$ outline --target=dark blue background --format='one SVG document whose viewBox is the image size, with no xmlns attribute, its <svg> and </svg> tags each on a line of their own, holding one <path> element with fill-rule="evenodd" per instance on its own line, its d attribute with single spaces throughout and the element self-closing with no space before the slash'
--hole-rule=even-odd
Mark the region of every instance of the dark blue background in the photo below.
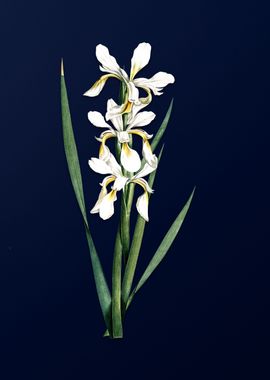
<svg viewBox="0 0 270 380">
<path fill-rule="evenodd" d="M 1 260 L 0 266 L 1 294 L 1 366 L 1 379 L 142 379 L 159 377 L 169 379 L 218 379 L 269 378 L 269 252 L 267 248 L 269 228 L 269 77 L 269 17 L 263 3 L 252 1 L 208 1 L 196 0 L 185 2 L 131 2 L 51 1 L 45 2 L 17 1 L 1 2 L 1 67 Z M 153 48 L 151 61 L 141 74 L 147 77 L 161 70 L 175 74 L 176 84 L 167 87 L 163 96 L 155 98 L 151 107 L 157 114 L 156 121 L 147 129 L 154 132 L 163 118 L 171 98 L 175 97 L 175 106 L 165 138 L 165 149 L 158 173 L 150 209 L 151 221 L 147 230 L 138 269 L 140 274 L 165 232 L 196 183 L 197 191 L 181 235 L 174 244 L 168 256 L 138 296 L 128 314 L 125 325 L 125 340 L 115 341 L 102 339 L 103 322 L 95 292 L 82 222 L 70 183 L 63 150 L 60 111 L 59 70 L 60 58 L 64 56 L 66 77 L 83 175 L 86 201 L 90 210 L 97 195 L 99 177 L 90 172 L 87 165 L 88 158 L 97 154 L 98 145 L 93 138 L 98 133 L 87 120 L 87 112 L 92 109 L 104 110 L 105 100 L 116 93 L 117 85 L 111 81 L 99 97 L 92 99 L 81 96 L 99 76 L 98 65 L 94 53 L 96 43 L 106 44 L 120 64 L 128 67 L 133 49 L 142 41 L 150 42 Z M 95 216 L 89 217 L 94 237 L 109 279 L 116 217 L 104 223 Z"/>
</svg>

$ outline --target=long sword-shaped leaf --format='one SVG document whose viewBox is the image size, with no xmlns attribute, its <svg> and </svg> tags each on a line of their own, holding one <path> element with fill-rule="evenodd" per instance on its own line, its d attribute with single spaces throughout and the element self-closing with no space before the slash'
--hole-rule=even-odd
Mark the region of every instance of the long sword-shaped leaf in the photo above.
<svg viewBox="0 0 270 380">
<path fill-rule="evenodd" d="M 165 236 L 162 241 L 156 252 L 151 260 L 142 276 L 132 293 L 130 297 L 128 303 L 127 307 L 132 300 L 133 296 L 137 293 L 154 271 L 166 255 L 168 251 L 176 237 L 182 225 L 190 206 L 195 190 L 194 188 L 188 200 L 183 208 L 173 223 Z"/>
<path fill-rule="evenodd" d="M 73 187 L 83 218 L 86 231 L 86 235 L 89 247 L 91 261 L 94 277 L 97 293 L 105 322 L 109 331 L 111 331 L 111 296 L 97 252 L 90 232 L 87 220 L 83 189 L 80 166 L 73 130 L 66 87 L 64 74 L 63 63 L 61 65 L 61 97 L 62 119 L 63 133 L 64 147 L 70 176 Z"/>
<path fill-rule="evenodd" d="M 160 126 L 160 127 L 155 135 L 155 136 L 152 141 L 151 146 L 153 153 L 156 148 L 159 142 L 163 136 L 167 127 L 171 115 L 173 104 L 173 98 L 170 103 L 169 107 L 165 116 Z"/>
<path fill-rule="evenodd" d="M 131 246 L 127 263 L 123 279 L 122 290 L 122 294 L 123 308 L 127 305 L 132 285 L 133 280 L 140 251 L 144 233 L 146 221 L 139 215 L 138 215 Z M 155 179 L 156 171 L 155 171 L 150 174 L 148 182 L 150 187 L 152 187 Z M 159 154 L 158 161 L 160 161 L 162 155 L 164 144 Z"/>
</svg>

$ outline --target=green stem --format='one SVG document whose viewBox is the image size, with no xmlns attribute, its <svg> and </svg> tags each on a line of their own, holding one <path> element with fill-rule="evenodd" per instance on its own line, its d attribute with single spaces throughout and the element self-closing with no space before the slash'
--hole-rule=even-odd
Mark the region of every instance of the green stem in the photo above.
<svg viewBox="0 0 270 380">
<path fill-rule="evenodd" d="M 118 227 L 115 244 L 114 253 L 113 265 L 112 270 L 112 338 L 122 338 L 123 336 L 122 322 L 121 309 L 121 276 L 122 254 L 122 247 L 120 235 L 120 230 Z"/>
<path fill-rule="evenodd" d="M 135 228 L 132 242 L 125 271 L 122 286 L 122 300 L 125 310 L 128 301 L 133 281 L 135 273 L 138 258 L 143 238 L 144 231 L 145 225 L 145 220 L 140 216 L 138 216 Z"/>
<path fill-rule="evenodd" d="M 123 255 L 124 263 L 126 264 L 129 251 L 130 243 L 130 213 L 128 213 L 127 205 L 126 200 L 126 194 L 124 191 L 122 195 L 121 206 L 121 217 L 120 215 L 121 221 L 121 225 L 120 229 L 121 235 L 121 239 Z"/>
</svg>

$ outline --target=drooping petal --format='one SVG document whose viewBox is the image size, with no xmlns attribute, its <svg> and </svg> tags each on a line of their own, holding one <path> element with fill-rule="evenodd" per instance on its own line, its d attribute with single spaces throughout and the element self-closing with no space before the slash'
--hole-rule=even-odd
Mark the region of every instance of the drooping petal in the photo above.
<svg viewBox="0 0 270 380">
<path fill-rule="evenodd" d="M 102 90 L 107 80 L 112 77 L 116 78 L 120 79 L 119 78 L 117 75 L 113 74 L 108 74 L 101 76 L 93 85 L 90 89 L 83 94 L 84 96 L 93 97 L 98 96 Z"/>
<path fill-rule="evenodd" d="M 154 192 L 153 189 L 151 189 L 147 181 L 143 178 L 138 178 L 134 177 L 128 182 L 132 182 L 140 185 L 143 189 L 145 191 L 149 193 L 153 193 Z"/>
<path fill-rule="evenodd" d="M 95 111 L 92 111 L 88 112 L 88 118 L 91 123 L 95 126 L 100 128 L 104 128 L 112 130 L 112 127 L 107 123 L 106 122 L 103 116 L 100 112 Z"/>
<path fill-rule="evenodd" d="M 155 95 L 160 95 L 162 94 L 161 90 L 166 86 L 171 83 L 175 83 L 175 79 L 173 75 L 165 72 L 159 72 L 149 79 L 143 78 L 138 78 L 134 80 L 134 84 L 138 87 L 147 88 L 151 89 Z"/>
<path fill-rule="evenodd" d="M 149 220 L 148 211 L 149 197 L 147 192 L 144 192 L 143 195 L 139 196 L 137 200 L 136 205 L 137 210 L 142 217 L 143 218 L 148 222 Z"/>
<path fill-rule="evenodd" d="M 117 198 L 116 195 L 116 190 L 111 190 L 102 200 L 100 203 L 99 208 L 99 214 L 102 219 L 105 220 L 109 219 L 114 213 L 114 203 Z"/>
<path fill-rule="evenodd" d="M 144 140 L 143 143 L 143 147 L 142 152 L 143 156 L 148 164 L 156 169 L 158 161 L 157 156 L 152 153 L 152 150 L 148 140 Z"/>
<path fill-rule="evenodd" d="M 100 174 L 112 174 L 112 171 L 109 165 L 103 160 L 98 158 L 92 157 L 88 162 L 89 165 L 92 170 Z"/>
<path fill-rule="evenodd" d="M 130 172 L 135 172 L 139 170 L 141 166 L 141 162 L 139 154 L 134 150 L 129 147 L 127 143 L 123 143 L 122 146 L 121 155 L 120 157 L 121 163 L 125 170 L 129 171 Z"/>
<path fill-rule="evenodd" d="M 139 95 L 139 91 L 136 86 L 132 82 L 128 82 L 127 84 L 128 92 L 128 100 L 132 103 L 138 104 Z"/>
<path fill-rule="evenodd" d="M 145 126 L 151 123 L 154 119 L 156 115 L 153 112 L 149 111 L 138 112 L 134 117 L 133 120 L 130 121 L 127 129 L 129 129 L 137 127 Z"/>
<path fill-rule="evenodd" d="M 115 115 L 115 116 L 111 118 L 111 121 L 117 131 L 122 131 L 123 129 L 123 122 L 122 115 Z M 109 99 L 107 102 L 107 113 L 108 113 L 114 108 L 118 106 L 116 102 L 112 99 Z"/>
<path fill-rule="evenodd" d="M 101 44 L 100 44 L 96 46 L 96 56 L 99 62 L 102 64 L 103 68 L 104 69 L 109 72 L 120 73 L 120 67 L 117 62 L 115 58 L 112 55 L 111 56 L 107 47 Z"/>
<path fill-rule="evenodd" d="M 140 178 L 144 177 L 148 175 L 154 171 L 156 170 L 157 166 L 157 161 L 156 163 L 156 167 L 155 165 L 153 166 L 150 165 L 146 162 L 143 167 L 134 177 L 135 178 Z"/>
<path fill-rule="evenodd" d="M 151 45 L 148 43 L 142 42 L 144 43 L 140 43 L 135 49 L 131 60 L 131 64 L 130 79 L 132 80 L 139 71 L 148 64 L 151 54 Z"/>
<path fill-rule="evenodd" d="M 95 204 L 93 208 L 91 209 L 90 213 L 93 214 L 97 213 L 99 212 L 99 208 L 100 204 L 103 199 L 107 194 L 107 190 L 105 186 L 104 185 L 101 189 L 101 190 L 99 194 L 98 199 Z"/>
</svg>

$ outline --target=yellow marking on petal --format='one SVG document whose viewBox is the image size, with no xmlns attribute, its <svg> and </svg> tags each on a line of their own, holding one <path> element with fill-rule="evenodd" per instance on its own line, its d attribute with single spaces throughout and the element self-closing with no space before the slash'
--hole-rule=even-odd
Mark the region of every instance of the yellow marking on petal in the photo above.
<svg viewBox="0 0 270 380">
<path fill-rule="evenodd" d="M 140 136 L 144 141 L 145 143 L 148 139 L 146 133 L 142 131 L 138 130 L 132 130 L 132 129 L 127 132 L 130 134 L 134 134 Z"/>
<path fill-rule="evenodd" d="M 139 185 L 143 188 L 145 193 L 147 193 L 147 189 L 143 181 L 139 178 L 136 178 L 131 181 L 131 182 L 135 183 Z"/>
<path fill-rule="evenodd" d="M 99 151 L 99 157 L 102 157 L 104 155 L 105 151 L 106 141 L 110 138 L 115 137 L 115 135 L 113 133 L 109 132 L 107 133 L 105 132 L 101 140 L 101 143 Z"/>
<path fill-rule="evenodd" d="M 115 195 L 117 191 L 118 190 L 111 190 L 109 194 L 108 195 L 108 199 L 111 201 L 113 201 L 115 197 Z"/>
<path fill-rule="evenodd" d="M 111 183 L 115 181 L 116 177 L 115 176 L 112 176 L 108 177 L 108 178 L 105 183 L 104 182 L 103 188 L 106 187 Z"/>
<path fill-rule="evenodd" d="M 125 107 L 122 113 L 130 113 L 132 109 L 133 103 L 129 101 L 128 100 L 125 104 Z"/>
</svg>

